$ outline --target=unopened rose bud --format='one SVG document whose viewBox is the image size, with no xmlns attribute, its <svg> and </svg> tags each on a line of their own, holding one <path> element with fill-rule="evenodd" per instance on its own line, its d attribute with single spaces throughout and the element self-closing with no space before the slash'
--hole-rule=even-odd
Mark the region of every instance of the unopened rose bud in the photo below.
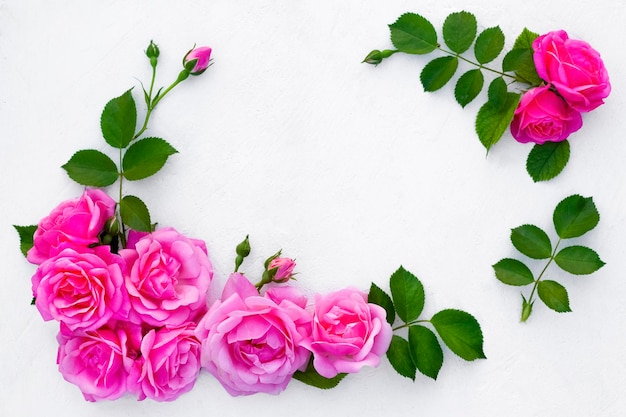
<svg viewBox="0 0 626 417">
<path fill-rule="evenodd" d="M 362 62 L 374 65 L 380 64 L 383 60 L 383 59 L 387 58 L 398 51 L 396 50 L 382 50 L 384 51 L 377 50 L 373 50 L 368 54 Z"/>
<path fill-rule="evenodd" d="M 268 271 L 271 277 L 274 282 L 282 283 L 286 282 L 293 277 L 293 271 L 296 265 L 295 261 L 290 258 L 277 258 L 279 257 L 272 259 L 268 266 Z"/>
<path fill-rule="evenodd" d="M 533 303 L 528 303 L 524 298 L 523 301 L 523 305 L 521 317 L 521 322 L 526 322 L 527 318 L 528 319 L 532 312 Z"/>
<path fill-rule="evenodd" d="M 119 220 L 116 216 L 112 216 L 114 217 L 111 217 L 106 221 L 104 229 L 105 233 L 111 235 L 115 235 L 119 234 L 120 228 Z"/>
<path fill-rule="evenodd" d="M 146 50 L 146 55 L 150 60 L 151 65 L 152 67 L 156 67 L 157 63 L 157 59 L 160 53 L 158 46 L 151 41 L 147 49 Z"/>
<path fill-rule="evenodd" d="M 236 247 L 236 252 L 237 256 L 235 262 L 235 271 L 236 273 L 243 262 L 244 258 L 248 256 L 251 250 L 249 240 L 247 235 L 245 239 L 240 243 Z"/>
<path fill-rule="evenodd" d="M 210 58 L 212 50 L 209 46 L 205 46 L 192 49 L 187 53 L 183 59 L 183 65 L 186 71 L 191 75 L 199 75 L 203 73 L 210 65 Z"/>
</svg>

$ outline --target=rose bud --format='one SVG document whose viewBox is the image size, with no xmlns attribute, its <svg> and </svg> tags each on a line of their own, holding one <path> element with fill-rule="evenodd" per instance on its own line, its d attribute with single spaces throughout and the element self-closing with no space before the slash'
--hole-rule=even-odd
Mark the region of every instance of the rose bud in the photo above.
<svg viewBox="0 0 626 417">
<path fill-rule="evenodd" d="M 278 257 L 271 260 L 268 266 L 268 271 L 274 282 L 282 283 L 286 282 L 291 279 L 293 270 L 296 265 L 294 260 L 290 258 L 280 258 Z"/>
<path fill-rule="evenodd" d="M 209 46 L 205 46 L 192 49 L 187 53 L 183 59 L 183 65 L 186 70 L 192 75 L 199 75 L 203 73 L 210 65 L 210 58 L 212 50 Z"/>
</svg>

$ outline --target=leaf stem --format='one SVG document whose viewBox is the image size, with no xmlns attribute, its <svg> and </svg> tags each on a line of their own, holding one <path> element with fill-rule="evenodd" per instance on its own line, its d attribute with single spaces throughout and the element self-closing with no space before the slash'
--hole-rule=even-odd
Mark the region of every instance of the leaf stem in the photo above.
<svg viewBox="0 0 626 417">
<path fill-rule="evenodd" d="M 425 320 L 421 319 L 423 320 L 415 320 L 411 322 L 407 323 L 405 323 L 396 327 L 392 328 L 392 331 L 396 331 L 401 329 L 410 327 L 412 325 L 420 323 L 430 323 L 430 320 Z"/>
<path fill-rule="evenodd" d="M 466 58 L 459 54 L 445 49 L 440 46 L 436 48 L 445 53 L 458 58 L 470 64 L 475 66 L 497 74 L 503 77 L 508 77 L 514 80 L 520 82 L 524 81 L 515 76 L 483 65 Z"/>
<path fill-rule="evenodd" d="M 546 271 L 550 264 L 553 262 L 557 252 L 559 246 L 562 240 L 560 237 L 556 244 L 552 254 L 549 260 L 545 266 L 542 270 L 537 279 L 535 282 L 528 301 L 529 304 L 532 304 L 534 295 L 538 287 L 538 285 L 543 275 Z"/>
</svg>

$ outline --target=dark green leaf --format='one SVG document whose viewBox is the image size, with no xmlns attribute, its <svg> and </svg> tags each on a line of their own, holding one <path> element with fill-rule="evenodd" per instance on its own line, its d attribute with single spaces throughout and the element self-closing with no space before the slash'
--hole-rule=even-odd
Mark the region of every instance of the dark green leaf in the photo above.
<svg viewBox="0 0 626 417">
<path fill-rule="evenodd" d="M 130 89 L 124 93 L 124 94 L 109 101 L 106 105 L 101 116 L 101 128 L 103 136 L 106 142 L 113 147 L 118 148 L 125 148 L 132 140 L 135 133 L 137 115 L 135 102 L 133 98 Z"/>
<path fill-rule="evenodd" d="M 488 28 L 483 31 L 479 34 L 474 47 L 474 51 L 477 61 L 481 64 L 487 63 L 495 59 L 502 51 L 504 47 L 504 43 L 505 39 L 502 31 L 497 25 L 496 27 Z"/>
<path fill-rule="evenodd" d="M 552 253 L 552 248 L 550 240 L 547 234 L 543 230 L 536 226 L 526 224 L 513 229 L 511 230 L 511 240 L 515 248 L 523 254 L 534 259 L 546 259 L 551 257 Z"/>
<path fill-rule="evenodd" d="M 483 335 L 479 323 L 471 314 L 458 310 L 448 309 L 441 311 L 434 315 L 431 321 L 437 332 L 446 345 L 453 353 L 466 360 L 471 361 L 476 359 L 485 358 L 483 351 Z"/>
<path fill-rule="evenodd" d="M 426 54 L 432 52 L 437 46 L 437 34 L 432 24 L 426 18 L 414 13 L 406 13 L 399 17 L 397 21 L 389 26 L 391 33 L 391 40 L 394 46 L 402 52 L 413 54 Z"/>
<path fill-rule="evenodd" d="M 534 41 L 540 35 L 531 31 L 526 28 L 524 28 L 522 32 L 518 37 L 515 42 L 513 47 L 514 49 L 521 48 L 528 48 L 532 49 L 532 45 Z"/>
<path fill-rule="evenodd" d="M 420 75 L 420 79 L 425 92 L 432 92 L 437 90 L 444 86 L 453 76 L 458 66 L 458 58 L 451 56 L 445 56 L 443 57 L 435 58 L 424 67 Z"/>
<path fill-rule="evenodd" d="M 139 180 L 151 176 L 160 170 L 167 160 L 169 156 L 178 152 L 169 143 L 162 139 L 154 137 L 150 137 L 138 141 L 132 144 L 124 154 L 123 163 L 123 169 L 124 177 L 129 180 Z"/>
<path fill-rule="evenodd" d="M 506 54 L 503 60 L 502 66 L 504 72 L 514 71 L 519 79 L 531 85 L 536 86 L 540 85 L 542 81 L 538 75 L 534 63 L 533 56 L 534 52 L 532 48 L 519 48 L 517 49 L 513 49 Z"/>
<path fill-rule="evenodd" d="M 507 93 L 505 104 L 501 107 L 495 107 L 489 100 L 482 106 L 477 115 L 475 129 L 480 140 L 484 147 L 489 151 L 491 147 L 497 143 L 509 126 L 520 99 L 520 94 L 514 93 Z"/>
<path fill-rule="evenodd" d="M 505 284 L 516 286 L 522 286 L 530 284 L 534 282 L 533 274 L 527 266 L 519 260 L 510 258 L 504 258 L 492 266 L 495 272 L 496 278 Z"/>
<path fill-rule="evenodd" d="M 566 271 L 576 275 L 584 275 L 593 273 L 605 265 L 605 264 L 594 250 L 583 246 L 572 246 L 562 249 L 555 257 L 555 261 L 559 267 Z"/>
<path fill-rule="evenodd" d="M 490 84 L 488 90 L 488 99 L 491 104 L 496 111 L 500 111 L 505 110 L 505 106 L 508 92 L 506 83 L 502 77 L 496 77 Z"/>
<path fill-rule="evenodd" d="M 123 198 L 120 203 L 120 213 L 122 220 L 122 222 L 131 228 L 137 231 L 148 232 L 152 232 L 152 226 L 149 212 L 145 203 L 136 196 L 128 195 Z"/>
<path fill-rule="evenodd" d="M 395 318 L 396 313 L 394 307 L 391 297 L 384 291 L 374 283 L 371 283 L 370 290 L 368 296 L 368 302 L 378 305 L 384 308 L 386 312 L 386 321 L 391 325 L 393 325 Z"/>
<path fill-rule="evenodd" d="M 469 49 L 477 34 L 477 24 L 475 16 L 470 13 L 463 11 L 460 12 L 452 13 L 445 19 L 443 26 L 443 35 L 445 43 L 453 52 L 462 53 Z"/>
<path fill-rule="evenodd" d="M 20 249 L 22 253 L 26 258 L 27 252 L 33 247 L 34 241 L 34 234 L 38 227 L 37 225 L 23 226 L 13 225 L 19 235 L 20 241 Z"/>
<path fill-rule="evenodd" d="M 566 198 L 559 203 L 555 209 L 553 216 L 553 220 L 558 236 L 564 239 L 578 237 L 595 228 L 599 221 L 600 216 L 591 197 L 586 198 L 579 195 L 573 195 Z"/>
<path fill-rule="evenodd" d="M 479 69 L 474 69 L 466 72 L 457 81 L 454 93 L 457 101 L 463 108 L 468 104 L 479 94 L 483 87 L 484 81 L 484 77 L 482 73 Z"/>
<path fill-rule="evenodd" d="M 443 362 L 443 352 L 435 334 L 429 329 L 420 325 L 409 326 L 408 336 L 411 358 L 413 362 L 421 373 L 433 379 L 437 378 L 438 373 L 442 366 Z"/>
<path fill-rule="evenodd" d="M 545 181 L 549 180 L 557 176 L 564 168 L 569 160 L 570 152 L 570 146 L 568 140 L 558 142 L 547 142 L 541 145 L 534 145 L 528 156 L 526 166 L 528 172 L 534 182 Z"/>
<path fill-rule="evenodd" d="M 406 270 L 401 266 L 390 278 L 390 288 L 394 305 L 397 313 L 401 320 L 407 323 L 417 319 L 419 315 L 422 311 L 424 306 L 424 288 L 418 278 Z"/>
<path fill-rule="evenodd" d="M 411 358 L 409 342 L 401 337 L 396 335 L 393 335 L 389 348 L 386 354 L 389 361 L 398 374 L 411 379 L 415 381 L 416 367 Z"/>
<path fill-rule="evenodd" d="M 322 389 L 329 389 L 333 388 L 339 384 L 339 382 L 348 374 L 341 373 L 336 376 L 332 378 L 326 378 L 320 375 L 315 369 L 313 365 L 313 359 L 311 359 L 305 371 L 296 371 L 293 376 L 293 378 L 311 386 Z"/>
<path fill-rule="evenodd" d="M 539 282 L 537 290 L 539 298 L 551 309 L 558 312 L 570 312 L 568 295 L 566 289 L 560 284 L 554 281 L 547 280 L 543 280 Z"/>
<path fill-rule="evenodd" d="M 98 187 L 104 187 L 112 184 L 117 180 L 119 175 L 117 166 L 113 160 L 102 152 L 95 150 L 82 150 L 75 153 L 66 164 L 61 167 L 67 171 L 71 179 L 82 185 Z"/>
</svg>

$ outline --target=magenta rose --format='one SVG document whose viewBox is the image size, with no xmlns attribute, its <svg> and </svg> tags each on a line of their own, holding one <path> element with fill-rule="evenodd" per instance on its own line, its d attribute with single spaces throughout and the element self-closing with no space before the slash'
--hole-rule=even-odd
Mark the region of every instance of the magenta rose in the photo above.
<svg viewBox="0 0 626 417">
<path fill-rule="evenodd" d="M 119 255 L 111 254 L 109 246 L 99 246 L 92 248 L 70 246 L 64 249 L 57 255 L 42 262 L 32 278 L 32 288 L 36 306 L 44 320 L 55 319 L 66 325 L 71 331 L 78 330 L 88 331 L 97 329 L 113 319 L 124 319 L 128 317 L 130 305 L 124 286 L 125 263 Z"/>
<path fill-rule="evenodd" d="M 77 247 L 81 246 L 85 247 L 98 242 L 98 236 L 102 231 L 107 220 L 115 214 L 115 201 L 108 196 L 104 191 L 97 189 L 86 189 L 81 197 L 63 202 L 39 222 L 38 227 L 34 234 L 34 245 L 28 252 L 27 257 L 28 261 L 38 265 L 58 252 L 61 245 L 67 243 Z"/>
<path fill-rule="evenodd" d="M 291 278 L 296 264 L 294 260 L 290 258 L 278 258 L 278 257 L 271 260 L 267 268 L 269 272 L 274 271 L 273 275 L 272 280 L 279 283 L 283 283 L 289 281 Z"/>
<path fill-rule="evenodd" d="M 380 356 L 385 354 L 390 344 L 392 336 L 392 329 L 386 320 L 386 312 L 382 307 L 367 302 L 367 295 L 361 291 L 354 289 L 344 289 L 324 295 L 316 295 L 311 339 L 306 344 L 313 354 L 314 358 L 313 363 L 316 370 L 319 374 L 329 379 L 340 373 L 356 373 L 364 366 L 377 367 L 380 362 Z"/>
<path fill-rule="evenodd" d="M 128 245 L 127 249 L 120 250 L 120 255 L 126 260 L 128 271 L 126 278 L 126 286 L 130 299 L 131 307 L 130 320 L 138 324 L 145 323 L 157 327 L 165 325 L 176 326 L 192 321 L 206 311 L 206 294 L 212 279 L 213 272 L 204 241 L 188 238 L 171 228 L 164 228 L 149 234 L 143 234 L 133 246 Z M 135 241 L 133 237 L 129 235 L 129 241 Z"/>
<path fill-rule="evenodd" d="M 200 370 L 200 357 L 201 345 L 194 333 L 195 323 L 190 323 L 186 325 L 175 327 L 165 327 L 150 330 L 142 339 L 140 348 L 141 356 L 141 365 L 139 378 L 136 382 L 139 394 L 139 399 L 143 401 L 146 397 L 159 401 L 170 401 L 174 400 L 184 393 L 189 391 L 194 385 Z"/>
<path fill-rule="evenodd" d="M 301 307 L 290 300 L 299 298 L 290 292 L 274 291 L 274 297 L 278 302 L 258 294 L 256 289 L 242 274 L 234 273 L 230 277 L 224 289 L 221 300 L 214 303 L 198 325 L 196 333 L 202 344 L 202 366 L 215 376 L 231 396 L 255 394 L 259 392 L 277 394 L 284 390 L 297 370 L 305 368 L 310 357 L 310 352 L 301 346 L 301 342 L 309 337 L 311 316 Z"/>
<path fill-rule="evenodd" d="M 598 52 L 587 43 L 581 40 L 570 39 L 565 31 L 559 30 L 550 32 L 537 38 L 533 43 L 534 54 L 533 56 L 538 75 L 545 81 L 555 87 L 558 92 L 567 102 L 573 108 L 581 112 L 589 112 L 604 103 L 603 99 L 607 97 L 611 90 L 608 73 Z"/>
<path fill-rule="evenodd" d="M 188 70 L 191 75 L 199 75 L 203 73 L 210 65 L 210 58 L 212 50 L 209 46 L 206 46 L 195 48 L 188 52 L 183 59 L 183 63 L 184 67 Z"/>
<path fill-rule="evenodd" d="M 128 385 L 129 375 L 133 374 L 134 359 L 138 351 L 141 334 L 141 327 L 122 323 L 120 325 L 108 326 L 92 331 L 71 333 L 61 325 L 62 330 L 57 337 L 59 344 L 57 360 L 60 372 L 67 381 L 76 385 L 82 392 L 86 401 L 111 400 L 119 398 L 128 392 Z"/>
<path fill-rule="evenodd" d="M 532 142 L 538 144 L 542 144 L 548 141 L 557 142 L 567 139 L 569 135 L 582 127 L 582 117 L 580 113 L 567 105 L 564 100 L 551 90 L 549 86 L 541 86 L 530 90 L 523 95 L 514 115 L 510 128 L 512 135 L 518 142 L 525 143 Z"/>
</svg>

